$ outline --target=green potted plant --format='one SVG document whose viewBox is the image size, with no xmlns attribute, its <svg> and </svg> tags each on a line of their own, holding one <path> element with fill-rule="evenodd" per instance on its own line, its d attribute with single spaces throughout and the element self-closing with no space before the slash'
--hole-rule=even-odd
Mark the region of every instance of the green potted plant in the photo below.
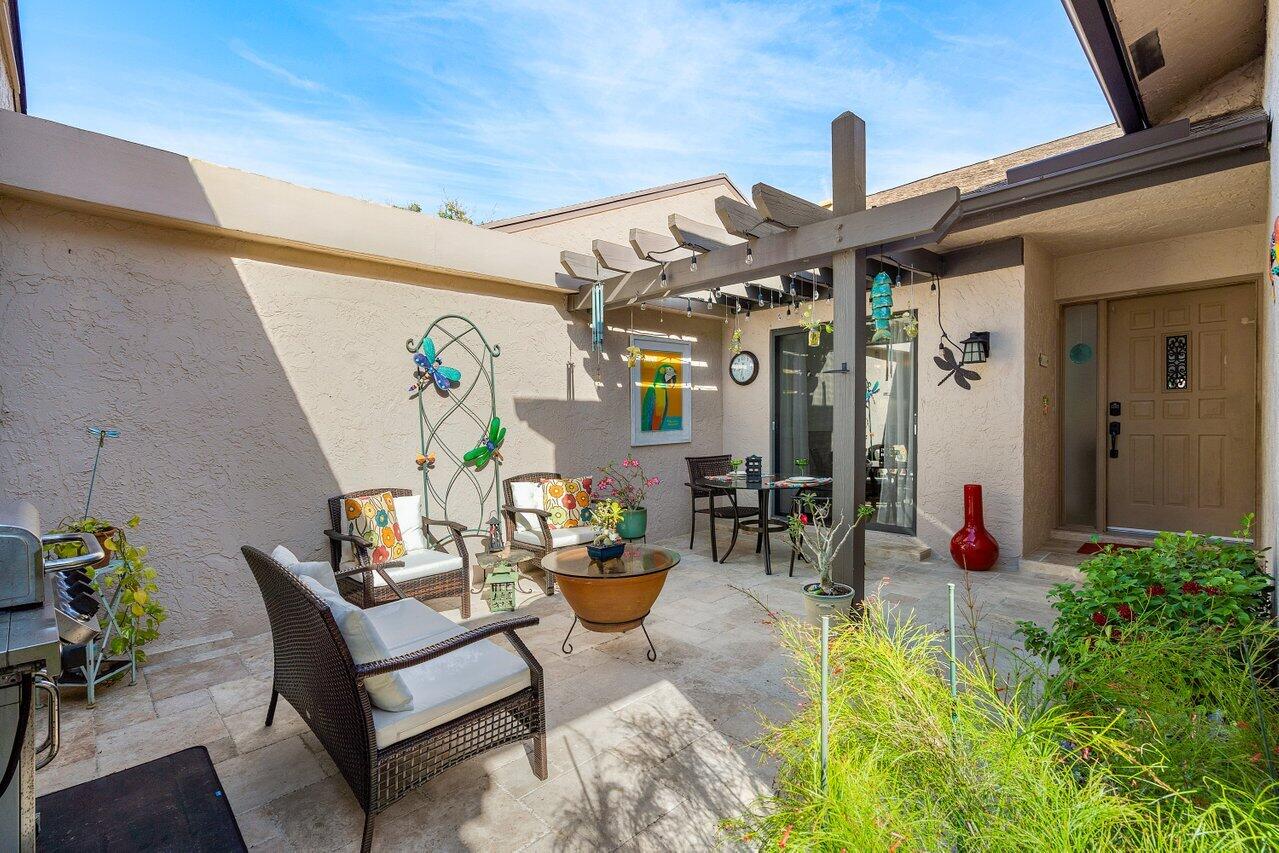
<svg viewBox="0 0 1279 853">
<path fill-rule="evenodd" d="M 806 471 L 810 463 L 808 458 L 804 457 L 794 459 L 794 464 L 798 472 L 798 476 L 802 477 L 806 477 Z"/>
<path fill-rule="evenodd" d="M 602 476 L 595 488 L 595 495 L 607 501 L 612 501 L 620 505 L 622 517 L 616 528 L 616 532 L 622 539 L 629 540 L 637 539 L 646 535 L 647 521 L 647 510 L 645 504 L 650 489 L 661 484 L 660 478 L 647 476 L 640 462 L 628 454 L 620 463 L 611 463 L 600 470 Z M 599 528 L 599 512 L 592 508 L 592 523 Z"/>
<path fill-rule="evenodd" d="M 852 522 L 837 521 L 833 525 L 829 521 L 830 506 L 819 502 L 809 493 L 798 499 L 787 523 L 792 545 L 804 555 L 818 572 L 818 581 L 803 586 L 806 614 L 809 621 L 818 624 L 823 615 L 847 615 L 855 590 L 851 587 L 833 580 L 834 557 L 855 528 L 876 512 L 871 504 L 860 505 Z"/>
<path fill-rule="evenodd" d="M 115 536 L 117 528 L 112 522 L 89 516 L 81 518 L 64 518 L 52 532 L 57 533 L 88 533 L 94 536 L 105 551 L 107 542 Z M 74 556 L 80 554 L 80 546 L 74 541 L 53 546 L 52 550 L 59 557 Z M 106 565 L 110 558 L 110 553 L 94 566 L 98 567 Z M 137 522 L 136 517 L 130 521 L 135 527 Z"/>
<path fill-rule="evenodd" d="M 744 463 L 744 459 L 740 458 L 732 458 L 729 463 L 731 468 L 732 473 L 735 477 L 739 470 Z"/>
<path fill-rule="evenodd" d="M 598 531 L 591 544 L 587 546 L 588 553 L 593 560 L 602 561 L 621 556 L 626 545 L 617 528 L 624 518 L 624 510 L 616 500 L 606 500 L 592 507 L 592 524 Z"/>
</svg>

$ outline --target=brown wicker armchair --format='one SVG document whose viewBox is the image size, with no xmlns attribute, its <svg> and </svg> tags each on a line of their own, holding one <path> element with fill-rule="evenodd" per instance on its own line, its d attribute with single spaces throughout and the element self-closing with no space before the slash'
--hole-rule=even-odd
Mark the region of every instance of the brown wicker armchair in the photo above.
<svg viewBox="0 0 1279 853">
<path fill-rule="evenodd" d="M 531 768 L 540 779 L 547 779 L 545 713 L 542 668 L 514 630 L 539 623 L 535 616 L 514 617 L 446 635 L 415 651 L 364 664 L 356 664 L 328 606 L 312 593 L 297 577 L 263 552 L 247 546 L 241 550 L 261 590 L 271 626 L 274 657 L 273 689 L 265 724 L 271 726 L 278 697 L 283 694 L 323 744 L 365 812 L 362 851 L 370 851 L 375 816 L 403 796 L 454 765 L 492 749 L 512 743 L 532 740 Z M 415 713 L 375 711 L 365 686 L 365 678 L 421 666 L 437 658 L 467 648 L 502 633 L 528 668 L 528 686 L 426 729 L 385 742 L 397 721 L 389 719 Z M 477 652 L 509 654 L 497 648 L 480 647 Z M 359 567 L 338 574 L 359 574 L 366 570 Z"/>
<path fill-rule="evenodd" d="M 421 530 L 434 552 L 448 556 L 449 560 L 433 559 L 436 564 L 428 572 L 413 565 L 415 552 L 410 552 L 405 559 L 380 564 L 387 572 L 374 572 L 367 543 L 358 537 L 344 532 L 343 505 L 345 499 L 366 497 L 389 492 L 397 500 L 415 495 L 410 489 L 385 489 L 371 489 L 337 495 L 327 500 L 331 527 L 324 532 L 330 543 L 330 561 L 336 573 L 342 568 L 343 547 L 348 544 L 354 560 L 345 568 L 364 567 L 366 571 L 359 573 L 344 573 L 350 576 L 340 582 L 343 595 L 354 603 L 363 607 L 394 600 L 399 596 L 385 583 L 385 575 L 394 577 L 405 594 L 423 601 L 443 597 L 460 597 L 461 618 L 470 618 L 470 577 L 469 556 L 463 539 L 464 525 L 452 521 L 420 517 Z M 456 547 L 456 556 L 449 554 L 443 547 L 445 542 L 431 534 L 430 527 L 445 528 L 448 532 L 448 540 Z M 407 526 L 406 519 L 401 519 L 401 527 Z"/>
<path fill-rule="evenodd" d="M 558 472 L 535 472 L 503 479 L 503 511 L 507 541 L 512 545 L 532 552 L 539 567 L 541 558 L 551 552 L 588 544 L 594 537 L 596 530 L 588 526 L 551 530 L 548 523 L 549 513 L 534 503 L 532 496 L 536 487 L 544 479 L 563 479 Z M 545 584 L 547 596 L 555 595 L 554 576 L 546 572 Z"/>
</svg>

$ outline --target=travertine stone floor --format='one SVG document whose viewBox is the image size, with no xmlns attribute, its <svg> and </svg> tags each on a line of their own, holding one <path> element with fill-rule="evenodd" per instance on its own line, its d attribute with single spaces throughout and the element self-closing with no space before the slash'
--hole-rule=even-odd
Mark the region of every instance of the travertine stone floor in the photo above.
<svg viewBox="0 0 1279 853">
<path fill-rule="evenodd" d="M 781 558 L 772 577 L 765 576 L 760 558 L 741 546 L 726 566 L 712 563 L 704 534 L 690 553 L 685 539 L 663 543 L 684 553 L 647 623 L 660 659 L 648 663 L 642 635 L 574 634 L 574 654 L 559 651 L 572 615 L 561 597 L 527 596 L 519 610 L 541 616 L 541 625 L 522 634 L 546 669 L 550 779 L 534 778 L 522 747 L 509 747 L 455 767 L 378 817 L 375 850 L 502 851 L 706 850 L 717 841 L 717 824 L 769 790 L 775 768 L 753 744 L 762 716 L 784 720 L 798 701 L 786 683 L 788 667 L 767 616 L 742 588 L 782 613 L 802 614 L 801 584 L 813 578 L 801 563 L 791 579 Z M 49 792 L 195 745 L 208 746 L 247 843 L 255 850 L 357 850 L 363 815 L 332 762 L 295 712 L 282 701 L 271 729 L 263 726 L 272 670 L 269 634 L 154 655 L 136 684 L 105 687 L 94 710 L 86 707 L 82 693 L 64 694 L 62 749 L 56 760 L 38 774 L 38 792 Z M 1023 571 L 971 575 L 983 632 L 1007 642 L 1017 619 L 1049 619 L 1044 593 L 1054 578 Z M 946 582 L 962 582 L 963 575 L 946 560 L 873 562 L 867 572 L 872 588 L 883 582 L 883 596 L 933 624 L 946 625 Z M 782 537 L 776 537 L 775 553 L 784 554 Z"/>
</svg>

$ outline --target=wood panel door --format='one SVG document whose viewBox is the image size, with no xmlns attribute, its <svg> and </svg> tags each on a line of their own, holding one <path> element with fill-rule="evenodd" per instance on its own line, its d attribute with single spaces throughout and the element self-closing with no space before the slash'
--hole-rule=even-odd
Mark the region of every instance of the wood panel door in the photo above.
<svg viewBox="0 0 1279 853">
<path fill-rule="evenodd" d="M 1255 510 L 1256 426 L 1256 307 L 1254 286 L 1245 284 L 1196 291 L 1111 301 L 1108 316 L 1106 443 L 1107 457 L 1107 526 L 1112 529 L 1192 531 L 1226 536 L 1238 528 L 1242 516 Z M 1109 435 L 1117 423 L 1119 435 Z"/>
</svg>

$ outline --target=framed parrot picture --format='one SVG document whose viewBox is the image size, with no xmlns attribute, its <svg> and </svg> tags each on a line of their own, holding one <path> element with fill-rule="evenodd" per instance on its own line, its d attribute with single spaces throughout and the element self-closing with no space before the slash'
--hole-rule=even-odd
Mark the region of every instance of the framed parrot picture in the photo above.
<svg viewBox="0 0 1279 853">
<path fill-rule="evenodd" d="M 631 344 L 639 348 L 640 356 L 631 368 L 631 444 L 635 446 L 691 442 L 692 436 L 692 420 L 691 343 L 673 339 L 636 335 L 631 335 Z"/>
</svg>

